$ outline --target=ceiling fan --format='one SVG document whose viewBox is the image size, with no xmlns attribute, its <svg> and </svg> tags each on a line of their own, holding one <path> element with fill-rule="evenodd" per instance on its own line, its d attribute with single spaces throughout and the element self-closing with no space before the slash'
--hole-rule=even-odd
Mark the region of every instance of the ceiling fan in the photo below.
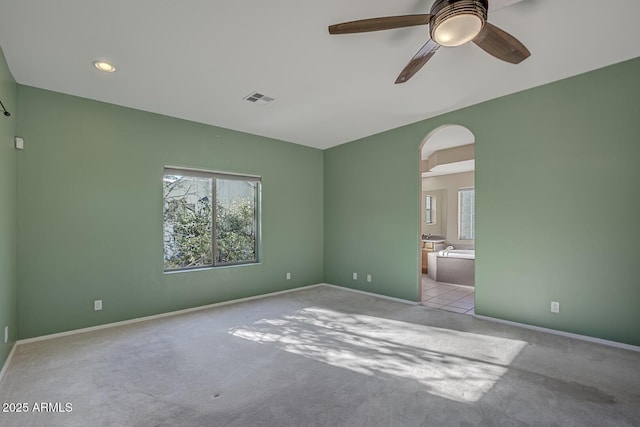
<svg viewBox="0 0 640 427">
<path fill-rule="evenodd" d="M 430 25 L 430 38 L 427 42 L 408 63 L 396 79 L 395 84 L 404 83 L 417 73 L 436 52 L 440 46 L 451 47 L 459 46 L 471 41 L 491 55 L 509 63 L 518 64 L 530 56 L 530 52 L 523 44 L 510 34 L 487 22 L 487 14 L 489 7 L 489 0 L 435 0 L 431 8 L 430 14 L 392 16 L 366 19 L 335 24 L 328 27 L 330 34 L 347 34 L 376 31 L 422 25 Z M 498 3 L 514 3 L 514 1 L 491 0 L 491 4 Z"/>
</svg>

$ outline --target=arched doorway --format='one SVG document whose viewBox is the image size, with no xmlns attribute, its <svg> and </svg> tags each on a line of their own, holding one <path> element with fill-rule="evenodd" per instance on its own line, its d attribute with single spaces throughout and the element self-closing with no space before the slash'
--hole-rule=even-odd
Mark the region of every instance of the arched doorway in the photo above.
<svg viewBox="0 0 640 427">
<path fill-rule="evenodd" d="M 475 137 L 471 131 L 463 126 L 452 124 L 442 126 L 429 133 L 420 147 L 421 168 L 420 187 L 421 224 L 419 229 L 421 234 L 421 300 L 423 305 L 458 313 L 474 314 L 475 269 Z"/>
</svg>

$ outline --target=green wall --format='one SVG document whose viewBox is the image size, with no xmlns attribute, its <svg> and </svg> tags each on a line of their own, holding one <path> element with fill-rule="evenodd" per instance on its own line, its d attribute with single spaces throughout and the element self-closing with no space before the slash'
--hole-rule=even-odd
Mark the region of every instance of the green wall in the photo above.
<svg viewBox="0 0 640 427">
<path fill-rule="evenodd" d="M 25 150 L 18 155 L 18 305 L 20 338 L 26 338 L 313 284 L 323 282 L 323 154 L 320 150 L 24 86 L 18 86 L 18 134 L 25 139 Z M 162 174 L 164 164 L 262 176 L 262 264 L 256 265 L 164 274 L 162 250 Z M 103 299 L 104 310 L 93 312 L 93 299 Z M 286 272 L 292 272 L 292 281 L 285 281 Z"/>
<path fill-rule="evenodd" d="M 322 282 L 326 282 L 416 301 L 419 297 L 419 148 L 426 135 L 443 124 L 460 124 L 470 129 L 476 137 L 476 206 L 477 212 L 476 313 L 640 346 L 640 312 L 634 302 L 640 300 L 640 283 L 635 265 L 640 257 L 639 199 L 640 159 L 640 58 L 491 101 L 323 151 L 24 86 L 16 86 L 2 58 L 0 97 L 15 115 L 0 119 L 0 320 L 13 330 L 11 340 L 26 338 Z M 164 164 L 259 175 L 263 176 L 263 262 L 258 265 L 166 274 L 162 270 L 162 168 Z M 13 150 L 13 135 L 25 138 L 25 151 Z M 561 302 L 561 314 L 550 314 L 550 300 Z M 93 312 L 93 299 L 103 299 L 104 311 Z M 0 345 L 0 362 L 4 362 L 10 346 Z M 283 278 L 289 270 L 294 278 L 288 282 Z"/>
<path fill-rule="evenodd" d="M 325 282 L 414 300 L 418 300 L 418 222 L 419 148 L 426 135 L 443 124 L 465 125 L 476 136 L 476 310 L 478 314 L 632 344 L 640 346 L 640 282 L 638 264 L 640 257 L 640 188 L 640 78 L 640 58 L 477 105 L 324 151 L 325 197 Z M 374 282 L 352 281 L 351 272 L 373 272 Z M 560 301 L 560 314 L 550 314 L 550 301 Z"/>
<path fill-rule="evenodd" d="M 16 260 L 16 151 L 14 147 L 14 141 L 16 121 L 16 84 L 7 66 L 2 50 L 0 48 L 0 99 L 8 111 L 13 114 L 8 118 L 0 113 L 0 369 L 1 369 L 16 339 L 17 333 L 17 283 Z M 4 343 L 4 327 L 9 326 L 9 342 Z"/>
<path fill-rule="evenodd" d="M 418 148 L 401 128 L 369 137 L 365 139 L 335 147 L 324 152 L 325 197 L 324 201 L 325 239 L 325 282 L 410 300 L 418 300 L 419 259 L 419 177 L 418 173 L 419 163 Z M 366 282 L 366 274 L 371 274 L 372 282 Z M 358 279 L 353 281 L 353 272 L 358 273 Z"/>
</svg>

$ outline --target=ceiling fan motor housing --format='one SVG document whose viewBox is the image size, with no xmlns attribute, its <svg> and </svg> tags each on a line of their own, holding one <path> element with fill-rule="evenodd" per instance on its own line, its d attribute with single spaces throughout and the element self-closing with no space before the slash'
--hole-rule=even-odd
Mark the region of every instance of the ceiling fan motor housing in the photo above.
<svg viewBox="0 0 640 427">
<path fill-rule="evenodd" d="M 430 31 L 431 38 L 440 44 L 446 46 L 456 46 L 467 42 L 474 37 L 485 24 L 487 20 L 488 0 L 436 0 L 432 6 L 431 10 Z M 480 25 L 480 28 L 470 29 L 470 33 L 469 37 L 462 37 L 461 41 L 453 40 L 450 44 L 439 34 L 447 25 L 451 25 L 455 21 L 463 19 L 475 25 Z M 462 28 L 466 24 L 456 25 Z"/>
</svg>

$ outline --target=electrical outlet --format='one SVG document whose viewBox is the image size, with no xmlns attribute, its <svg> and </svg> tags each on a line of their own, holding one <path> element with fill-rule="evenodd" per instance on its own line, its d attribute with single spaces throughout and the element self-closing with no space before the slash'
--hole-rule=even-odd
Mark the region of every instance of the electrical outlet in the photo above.
<svg viewBox="0 0 640 427">
<path fill-rule="evenodd" d="M 357 280 L 358 279 L 358 275 L 357 272 L 353 272 L 353 275 L 352 273 L 353 280 Z"/>
<path fill-rule="evenodd" d="M 102 310 L 102 300 L 94 300 L 94 311 L 98 311 Z"/>
<path fill-rule="evenodd" d="M 559 313 L 559 302 L 552 301 L 551 304 L 551 312 L 554 313 Z"/>
<path fill-rule="evenodd" d="M 286 280 L 290 280 L 291 278 L 291 274 L 292 273 L 288 272 L 286 274 Z"/>
<path fill-rule="evenodd" d="M 372 276 L 371 274 L 367 274 L 366 278 L 367 282 L 371 282 L 372 280 Z"/>
<path fill-rule="evenodd" d="M 7 343 L 9 338 L 9 327 L 7 326 L 5 326 L 4 331 L 4 343 Z"/>
</svg>

